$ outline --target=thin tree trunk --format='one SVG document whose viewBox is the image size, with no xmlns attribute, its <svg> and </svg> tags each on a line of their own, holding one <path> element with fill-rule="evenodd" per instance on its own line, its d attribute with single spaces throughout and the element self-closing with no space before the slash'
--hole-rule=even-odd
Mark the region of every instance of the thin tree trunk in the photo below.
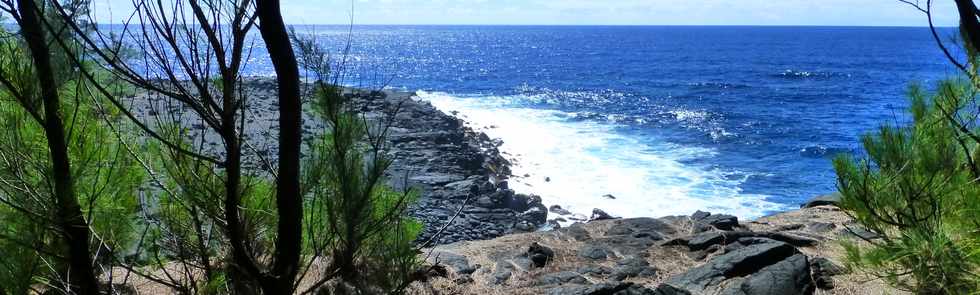
<svg viewBox="0 0 980 295">
<path fill-rule="evenodd" d="M 237 124 L 236 115 L 236 109 L 237 99 L 233 97 L 234 82 L 223 78 L 225 95 L 223 105 L 224 112 L 221 116 L 221 135 L 225 143 L 226 158 L 224 163 L 225 169 L 225 198 L 224 202 L 225 216 L 229 241 L 232 247 L 232 254 L 236 265 L 246 274 L 263 286 L 269 278 L 259 267 L 246 246 L 245 230 L 241 222 L 241 215 L 239 210 L 241 203 L 241 144 L 236 129 Z"/>
<path fill-rule="evenodd" d="M 225 186 L 225 198 L 224 202 L 229 242 L 232 247 L 232 254 L 236 265 L 259 282 L 263 281 L 263 274 L 258 268 L 245 245 L 245 235 L 241 220 L 239 208 L 241 200 L 240 190 L 241 172 L 241 151 L 234 126 L 234 117 L 233 112 L 230 117 L 226 115 L 222 122 L 224 130 L 223 136 L 226 146 L 226 152 L 225 171 L 226 175 Z"/>
<path fill-rule="evenodd" d="M 297 61 L 281 14 L 279 0 L 256 0 L 256 11 L 260 24 L 259 28 L 277 75 L 280 119 L 279 158 L 279 167 L 277 183 L 278 235 L 276 246 L 275 264 L 273 270 L 275 278 L 274 289 L 266 289 L 266 294 L 279 293 L 290 293 L 297 273 L 301 249 L 302 227 L 302 197 L 300 193 L 300 151 L 302 143 L 302 104 L 300 96 L 299 73 Z"/>
<path fill-rule="evenodd" d="M 971 48 L 977 49 L 980 44 L 980 20 L 978 20 L 978 12 L 977 8 L 973 2 L 973 0 L 955 0 L 960 18 L 961 22 L 961 28 L 966 32 L 967 38 L 966 38 Z"/>
<path fill-rule="evenodd" d="M 34 0 L 17 0 L 23 23 L 21 27 L 26 42 L 31 52 L 36 73 L 41 90 L 44 110 L 44 126 L 53 167 L 54 186 L 60 225 L 68 248 L 69 271 L 66 275 L 70 280 L 71 291 L 78 294 L 98 294 L 99 287 L 92 263 L 91 253 L 89 247 L 89 228 L 83 216 L 73 187 L 66 135 L 60 113 L 60 100 L 51 63 L 49 50 L 38 13 L 38 8 Z"/>
</svg>

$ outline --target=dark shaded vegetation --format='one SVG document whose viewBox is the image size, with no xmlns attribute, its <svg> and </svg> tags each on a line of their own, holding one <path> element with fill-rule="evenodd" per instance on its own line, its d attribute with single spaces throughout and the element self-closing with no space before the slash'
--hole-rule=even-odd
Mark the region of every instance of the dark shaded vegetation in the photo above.
<svg viewBox="0 0 980 295">
<path fill-rule="evenodd" d="M 288 33 L 277 0 L 195 1 L 134 1 L 136 10 L 122 28 L 104 31 L 92 21 L 86 1 L 3 0 L 0 9 L 18 25 L 3 32 L 0 48 L 0 203 L 0 294 L 84 294 L 125 293 L 138 283 L 143 292 L 194 294 L 278 294 L 326 292 L 399 293 L 407 287 L 421 268 L 414 243 L 422 226 L 405 215 L 415 196 L 413 191 L 396 191 L 386 186 L 385 171 L 390 166 L 386 136 L 390 120 L 368 120 L 356 111 L 328 52 L 306 39 Z M 256 100 L 274 99 L 278 110 L 276 155 L 257 150 L 247 132 Z M 243 71 L 248 65 L 253 43 L 265 43 L 276 72 L 276 93 L 268 94 L 249 86 Z M 303 141 L 303 120 L 323 120 L 327 125 L 311 141 Z M 312 108 L 320 118 L 304 118 L 304 108 Z"/>
</svg>

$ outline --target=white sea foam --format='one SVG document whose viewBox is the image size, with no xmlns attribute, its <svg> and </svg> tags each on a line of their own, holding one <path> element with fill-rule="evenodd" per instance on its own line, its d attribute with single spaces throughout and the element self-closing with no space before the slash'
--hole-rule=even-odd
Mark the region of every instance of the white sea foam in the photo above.
<svg viewBox="0 0 980 295">
<path fill-rule="evenodd" d="M 513 158 L 512 174 L 517 175 L 510 180 L 510 186 L 518 192 L 540 195 L 546 205 L 558 205 L 582 216 L 588 216 L 595 207 L 614 215 L 625 217 L 652 217 L 687 214 L 700 210 L 732 214 L 744 218 L 758 217 L 768 211 L 783 209 L 782 205 L 766 201 L 766 196 L 742 194 L 739 186 L 748 176 L 744 173 L 694 167 L 681 163 L 687 160 L 717 156 L 713 149 L 684 146 L 647 139 L 632 138 L 615 131 L 617 126 L 610 122 L 567 120 L 574 115 L 558 111 L 528 108 L 515 106 L 513 97 L 484 96 L 478 97 L 461 97 L 439 92 L 418 91 L 418 96 L 445 112 L 454 112 L 475 128 L 504 141 L 500 151 Z M 607 194 L 615 196 L 614 200 L 603 198 Z"/>
</svg>

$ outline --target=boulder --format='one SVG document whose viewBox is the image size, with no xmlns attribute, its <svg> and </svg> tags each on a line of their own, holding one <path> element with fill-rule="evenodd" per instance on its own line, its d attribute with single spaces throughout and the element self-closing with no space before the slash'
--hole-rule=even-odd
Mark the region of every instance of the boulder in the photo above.
<svg viewBox="0 0 980 295">
<path fill-rule="evenodd" d="M 549 207 L 549 211 L 552 213 L 560 215 L 570 215 L 573 213 L 565 209 L 558 205 L 551 205 L 553 206 Z"/>
<path fill-rule="evenodd" d="M 802 208 L 810 208 L 820 206 L 839 206 L 841 199 L 841 195 L 838 193 L 833 193 L 831 194 L 823 195 L 812 198 L 799 206 Z"/>
<path fill-rule="evenodd" d="M 501 208 L 512 209 L 514 196 L 516 194 L 511 190 L 496 190 L 496 191 L 488 195 L 478 198 L 475 206 L 486 208 Z"/>
<path fill-rule="evenodd" d="M 747 240 L 745 246 L 714 258 L 702 265 L 670 278 L 657 289 L 658 294 L 741 294 L 746 295 L 811 294 L 813 290 L 810 277 L 810 270 L 807 258 L 792 246 L 786 243 L 769 239 Z"/>
<path fill-rule="evenodd" d="M 525 252 L 525 257 L 530 259 L 534 267 L 543 267 L 554 258 L 555 253 L 552 249 L 545 246 L 539 244 L 535 242 L 530 245 L 526 253 Z"/>
<path fill-rule="evenodd" d="M 524 233 L 533 232 L 538 230 L 538 224 L 530 221 L 524 220 L 518 220 L 513 226 L 508 233 Z"/>
<path fill-rule="evenodd" d="M 728 231 L 733 230 L 740 225 L 736 216 L 720 214 L 718 215 L 712 215 L 707 218 L 701 221 L 705 223 L 718 229 Z"/>
<path fill-rule="evenodd" d="M 819 241 L 810 238 L 782 233 L 774 232 L 729 231 L 731 232 L 706 232 L 698 234 L 686 240 L 686 244 L 690 250 L 695 251 L 703 250 L 713 245 L 720 244 L 725 245 L 743 238 L 749 238 L 753 237 L 770 239 L 787 243 L 796 246 L 811 246 L 816 245 Z M 683 240 L 679 240 L 675 243 L 683 243 Z"/>
<path fill-rule="evenodd" d="M 618 255 L 625 256 L 644 252 L 651 247 L 655 245 L 667 235 L 672 235 L 677 231 L 671 226 L 657 219 L 649 218 L 632 218 L 630 219 L 618 219 L 610 221 L 610 225 L 600 236 L 594 237 L 588 236 L 588 231 L 581 230 L 582 240 L 593 246 L 602 247 L 606 251 L 608 256 Z"/>
<path fill-rule="evenodd" d="M 760 295 L 793 294 L 812 294 L 814 291 L 808 263 L 806 255 L 801 254 L 796 254 L 779 262 L 761 269 L 747 278 L 738 289 L 728 294 Z"/>
<path fill-rule="evenodd" d="M 593 209 L 592 214 L 589 219 L 589 221 L 595 221 L 604 220 L 617 219 L 604 211 L 600 209 L 596 208 L 597 209 Z"/>
<path fill-rule="evenodd" d="M 554 219 L 548 220 L 546 224 L 552 228 L 550 229 L 558 229 L 562 228 L 561 223 L 561 222 L 565 222 L 568 221 L 563 218 L 559 217 Z"/>
<path fill-rule="evenodd" d="M 691 215 L 691 219 L 694 220 L 701 220 L 711 215 L 711 213 L 699 210 L 697 211 Z"/>
<path fill-rule="evenodd" d="M 722 230 L 730 231 L 739 226 L 739 223 L 737 217 L 731 215 L 721 214 L 713 214 L 699 210 L 692 214 L 691 218 L 696 224 L 695 226 L 696 232 L 702 232 L 707 230 L 704 226 L 710 226 Z"/>
<path fill-rule="evenodd" d="M 812 272 L 811 274 L 814 282 L 817 288 L 826 290 L 835 288 L 833 276 L 844 274 L 846 273 L 846 269 L 837 265 L 829 259 L 820 257 L 810 260 L 810 265 Z"/>
<path fill-rule="evenodd" d="M 505 207 L 510 209 L 516 212 L 524 212 L 534 207 L 541 207 L 543 212 L 547 213 L 547 208 L 542 204 L 540 196 L 532 195 L 516 194 L 511 190 L 506 190 L 508 191 L 503 199 L 505 203 Z"/>
<path fill-rule="evenodd" d="M 591 239 L 590 233 L 579 224 L 573 224 L 573 225 L 559 229 L 557 232 L 559 235 L 566 236 L 576 241 L 587 241 Z"/>
<path fill-rule="evenodd" d="M 617 268 L 613 270 L 610 276 L 610 280 L 619 281 L 634 277 L 648 277 L 655 276 L 657 272 L 656 268 L 650 266 L 649 262 L 641 257 L 632 256 L 617 262 Z"/>
<path fill-rule="evenodd" d="M 659 219 L 653 218 L 630 218 L 628 219 L 621 219 L 614 221 L 612 226 L 610 226 L 609 232 L 625 232 L 627 231 L 622 229 L 629 229 L 629 233 L 634 233 L 641 234 L 645 233 L 657 236 L 672 235 L 677 234 L 677 229 L 671 225 Z"/>
<path fill-rule="evenodd" d="M 467 257 L 458 254 L 446 252 L 437 252 L 432 254 L 432 258 L 430 258 L 433 263 L 438 263 L 447 265 L 453 271 L 458 274 L 471 274 L 477 270 L 477 267 L 471 266 Z"/>
<path fill-rule="evenodd" d="M 609 250 L 604 247 L 597 245 L 587 244 L 578 249 L 578 256 L 589 259 L 596 260 L 601 260 L 606 259 L 609 255 Z"/>
<path fill-rule="evenodd" d="M 691 269 L 668 280 L 665 284 L 699 294 L 704 293 L 730 278 L 748 275 L 764 267 L 775 263 L 795 254 L 796 249 L 787 244 L 773 241 L 772 243 L 758 244 L 740 249 L 714 258 L 703 265 Z"/>
<path fill-rule="evenodd" d="M 548 212 L 544 205 L 540 203 L 537 203 L 530 205 L 530 208 L 517 215 L 520 220 L 529 222 L 536 225 L 541 225 L 547 223 Z"/>
</svg>

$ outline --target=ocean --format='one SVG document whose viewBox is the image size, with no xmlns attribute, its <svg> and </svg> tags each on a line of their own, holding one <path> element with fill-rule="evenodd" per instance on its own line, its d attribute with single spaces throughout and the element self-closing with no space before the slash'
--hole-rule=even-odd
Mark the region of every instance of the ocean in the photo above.
<svg viewBox="0 0 980 295">
<path fill-rule="evenodd" d="M 473 127 L 503 141 L 500 150 L 514 159 L 510 186 L 519 192 L 540 195 L 546 205 L 559 205 L 575 213 L 588 215 L 594 207 L 624 217 L 688 214 L 700 209 L 751 218 L 793 208 L 812 196 L 834 192 L 837 184 L 830 160 L 840 154 L 862 155 L 858 137 L 884 124 L 905 123 L 906 90 L 912 81 L 927 86 L 956 74 L 943 57 L 926 28 L 821 27 L 726 27 L 476 26 L 299 26 L 300 35 L 314 36 L 341 61 L 346 60 L 344 84 L 418 91 L 419 97 L 468 121 Z M 260 54 L 252 57 L 251 74 L 271 74 L 271 68 Z M 944 29 L 944 37 L 955 35 L 953 29 Z"/>
</svg>

